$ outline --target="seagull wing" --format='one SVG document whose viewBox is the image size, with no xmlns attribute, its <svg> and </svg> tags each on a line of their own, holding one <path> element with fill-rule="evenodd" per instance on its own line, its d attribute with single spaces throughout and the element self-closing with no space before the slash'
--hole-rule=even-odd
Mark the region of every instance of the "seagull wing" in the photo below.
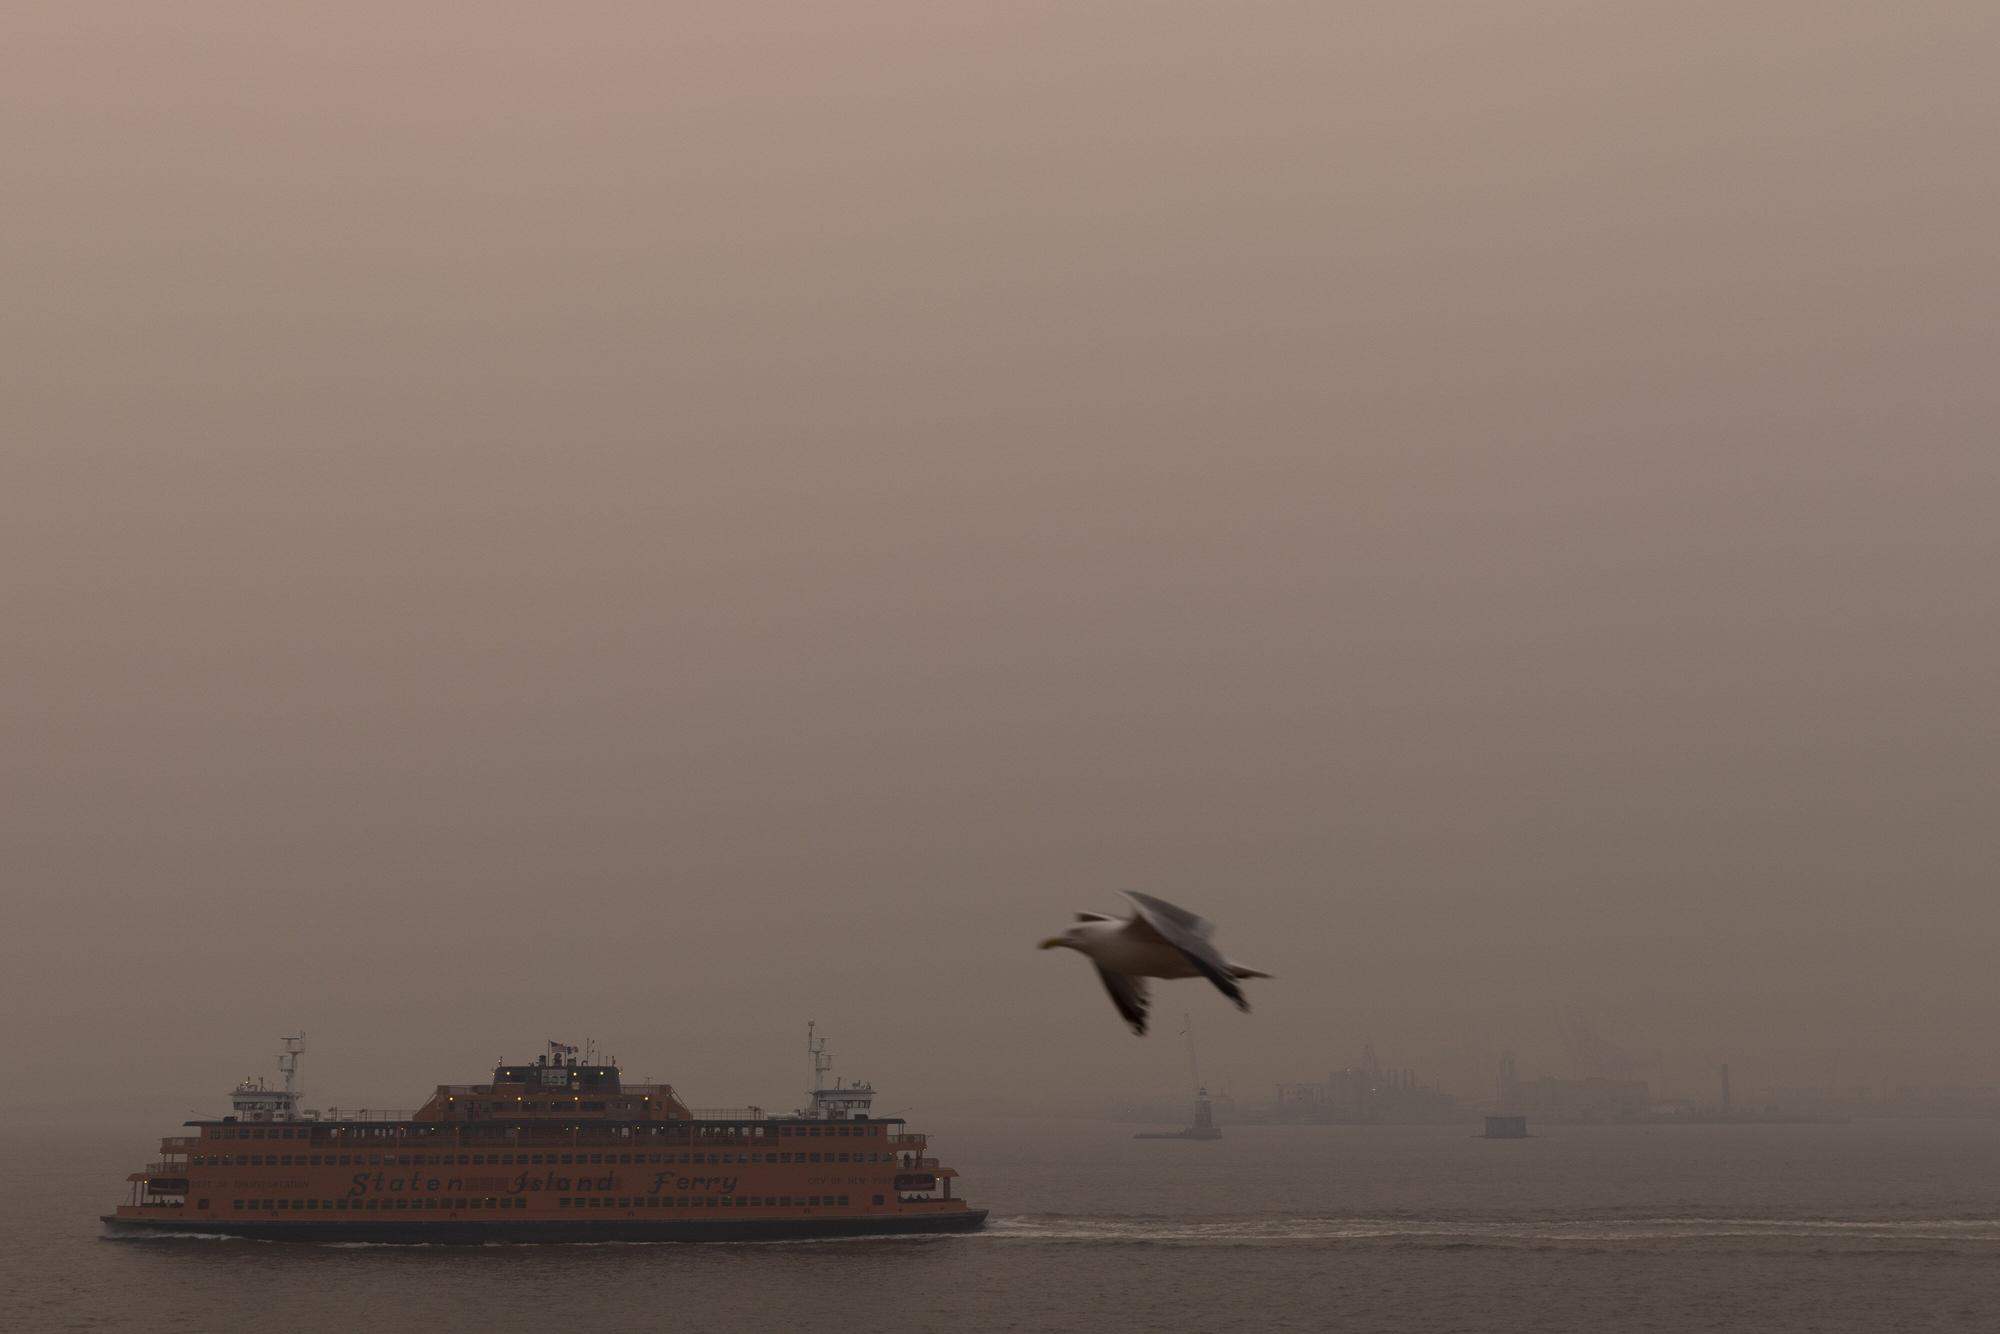
<svg viewBox="0 0 2000 1334">
<path fill-rule="evenodd" d="M 1098 975 L 1119 1012 L 1135 1034 L 1143 1036 L 1147 1030 L 1149 999 L 1145 979 L 1111 971 L 1097 964 Z"/>
<path fill-rule="evenodd" d="M 1209 940 L 1213 928 L 1208 922 L 1192 912 L 1144 893 L 1124 892 L 1135 908 L 1131 929 L 1147 931 L 1184 956 L 1193 967 L 1209 980 L 1241 1009 L 1246 1011 L 1250 1008 L 1227 963 Z"/>
</svg>

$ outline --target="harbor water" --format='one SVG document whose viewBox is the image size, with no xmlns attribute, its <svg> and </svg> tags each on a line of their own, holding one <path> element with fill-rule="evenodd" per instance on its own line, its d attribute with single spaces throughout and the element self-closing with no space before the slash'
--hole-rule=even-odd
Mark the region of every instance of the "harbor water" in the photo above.
<svg viewBox="0 0 2000 1334">
<path fill-rule="evenodd" d="M 1845 1125 L 1537 1126 L 1529 1140 L 1482 1140 L 1476 1127 L 1227 1127 L 1222 1141 L 1133 1140 L 1131 1126 L 1091 1122 L 962 1122 L 925 1120 L 972 1200 L 992 1208 L 991 1227 L 976 1236 L 715 1246 L 633 1245 L 462 1248 L 254 1243 L 201 1238 L 104 1241 L 95 1216 L 121 1197 L 124 1176 L 168 1127 L 10 1127 L 2 1133 L 13 1179 L 0 1223 L 12 1331 L 125 1330 L 196 1334 L 281 1328 L 311 1334 L 476 1328 L 488 1331 L 770 1329 L 834 1321 L 855 1330 L 1248 1331 L 1864 1331 L 2000 1329 L 2000 1122 L 1859 1122 Z"/>
</svg>

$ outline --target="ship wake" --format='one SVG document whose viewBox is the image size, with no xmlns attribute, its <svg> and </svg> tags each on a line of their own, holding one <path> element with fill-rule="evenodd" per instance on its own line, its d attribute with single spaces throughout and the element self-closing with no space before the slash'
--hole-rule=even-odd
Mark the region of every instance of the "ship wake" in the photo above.
<svg viewBox="0 0 2000 1334">
<path fill-rule="evenodd" d="M 2000 1251 L 2000 1218 L 1806 1219 L 1680 1216 L 1643 1218 L 1591 1216 L 1521 1219 L 1439 1219 L 1351 1216 L 1244 1216 L 1189 1219 L 1152 1216 L 1091 1216 L 1044 1214 L 994 1218 L 980 1235 L 995 1242 L 1167 1247 L 1293 1247 L 1394 1246 L 1431 1248 L 1692 1247 L 1739 1245 L 1833 1249 L 1907 1249 L 1976 1248 Z"/>
</svg>

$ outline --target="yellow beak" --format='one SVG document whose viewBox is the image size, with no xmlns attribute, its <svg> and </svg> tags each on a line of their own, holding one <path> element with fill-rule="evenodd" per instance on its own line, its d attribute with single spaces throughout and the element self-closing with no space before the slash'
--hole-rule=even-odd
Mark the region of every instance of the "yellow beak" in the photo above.
<svg viewBox="0 0 2000 1334">
<path fill-rule="evenodd" d="M 1039 942 L 1038 949 L 1045 949 L 1061 947 L 1068 943 L 1063 937 L 1051 937 Z"/>
</svg>

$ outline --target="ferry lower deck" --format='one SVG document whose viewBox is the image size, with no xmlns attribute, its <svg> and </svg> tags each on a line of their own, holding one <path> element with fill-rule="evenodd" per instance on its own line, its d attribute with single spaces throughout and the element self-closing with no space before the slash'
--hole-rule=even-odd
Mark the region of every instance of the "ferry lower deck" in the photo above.
<svg viewBox="0 0 2000 1334">
<path fill-rule="evenodd" d="M 230 1095 L 236 1115 L 184 1123 L 192 1133 L 161 1139 L 159 1159 L 129 1176 L 131 1200 L 101 1219 L 115 1234 L 181 1232 L 272 1239 L 455 1242 L 593 1240 L 743 1240 L 977 1229 L 987 1214 L 952 1196 L 955 1173 L 929 1154 L 927 1136 L 909 1131 L 901 1118 L 872 1115 L 873 1087 L 863 1082 L 823 1082 L 831 1060 L 807 1026 L 815 1083 L 798 1115 L 770 1117 L 758 1108 L 693 1111 L 668 1083 L 627 1084 L 615 1062 L 576 1060 L 576 1047 L 554 1042 L 533 1063 L 497 1065 L 490 1083 L 441 1085 L 414 1114 L 302 1110 L 294 1083 L 304 1036 L 284 1038 L 283 1089 L 246 1079 Z"/>
<path fill-rule="evenodd" d="M 986 1214 L 951 1196 L 952 1172 L 927 1155 L 927 1140 L 894 1119 L 827 1122 L 774 1118 L 749 1120 L 587 1121 L 569 1124 L 311 1122 L 265 1125 L 190 1123 L 195 1134 L 162 1140 L 163 1159 L 132 1177 L 134 1200 L 103 1219 L 115 1230 L 177 1231 L 265 1238 L 458 1241 L 606 1239 L 716 1240 L 966 1230 L 978 1227 Z"/>
</svg>

